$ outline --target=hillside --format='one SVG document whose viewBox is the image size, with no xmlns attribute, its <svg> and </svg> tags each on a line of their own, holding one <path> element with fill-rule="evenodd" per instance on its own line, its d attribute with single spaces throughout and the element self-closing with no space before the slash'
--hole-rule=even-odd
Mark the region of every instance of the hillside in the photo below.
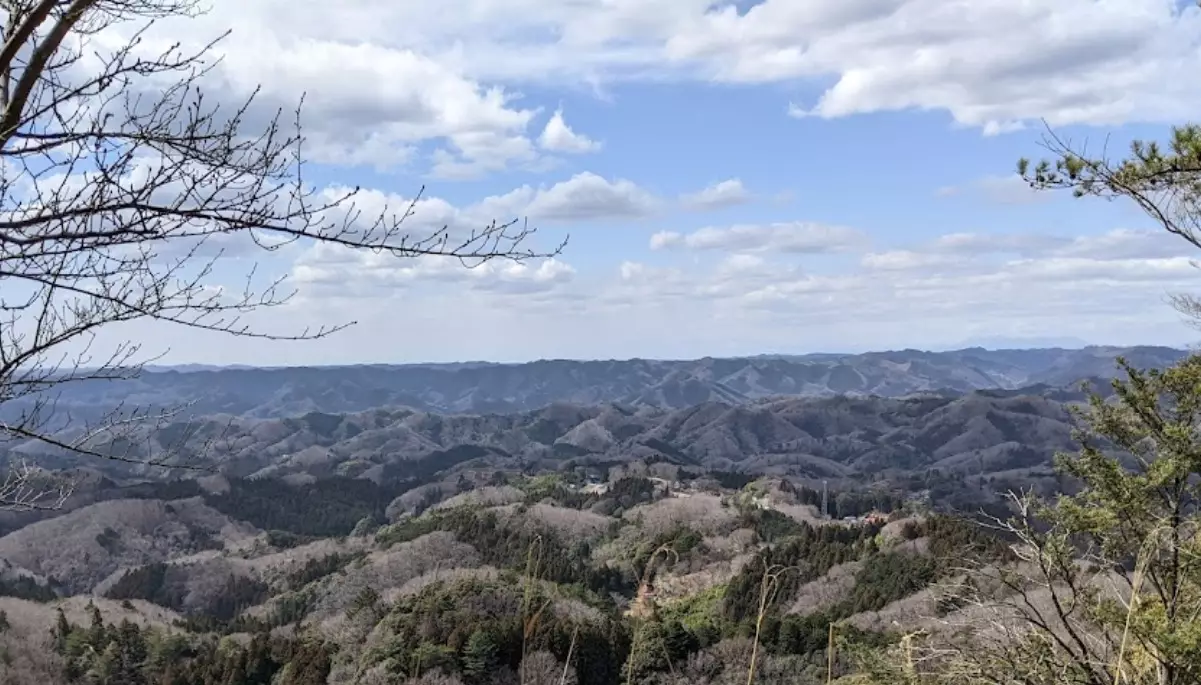
<svg viewBox="0 0 1201 685">
<path fill-rule="evenodd" d="M 746 669 L 746 632 L 753 622 L 763 564 L 807 560 L 772 604 L 773 632 L 764 636 L 763 683 L 819 682 L 822 641 L 809 638 L 838 618 L 865 625 L 863 641 L 892 639 L 870 627 L 873 613 L 922 592 L 944 575 L 937 563 L 975 534 L 948 518 L 907 518 L 898 510 L 891 525 L 874 522 L 843 523 L 822 519 L 783 481 L 765 480 L 736 490 L 698 481 L 666 488 L 620 469 L 610 473 L 607 492 L 587 496 L 560 476 L 512 477 L 508 486 L 471 489 L 417 515 L 402 515 L 391 525 L 302 542 L 281 534 L 254 530 L 266 522 L 252 506 L 238 513 L 255 520 L 223 526 L 225 544 L 198 554 L 186 545 L 160 546 L 141 555 L 106 555 L 91 576 L 48 577 L 36 585 L 1 585 L 0 611 L 17 632 L 0 630 L 0 648 L 9 652 L 5 683 L 69 683 L 74 673 L 95 672 L 97 682 L 280 683 L 401 683 L 419 685 L 472 683 L 609 685 L 624 681 L 623 668 L 635 668 L 635 683 L 723 683 Z M 50 571 L 72 574 L 77 568 L 65 562 L 90 546 L 88 522 L 124 518 L 170 527 L 173 513 L 189 507 L 179 520 L 227 521 L 193 500 L 98 503 L 0 538 L 0 551 L 22 553 L 14 572 Z M 308 531 L 322 528 L 323 495 L 311 493 L 288 522 Z M 137 547 L 146 526 L 134 523 L 113 528 L 111 546 Z M 276 502 L 292 487 L 272 479 Z M 832 582 L 842 589 L 834 597 L 815 588 Z M 494 674 L 481 681 L 479 657 Z M 128 670 L 112 670 L 105 653 Z M 686 680 L 662 680 L 677 671 Z"/>
<path fill-rule="evenodd" d="M 1040 384 L 1063 386 L 1088 378 L 1109 378 L 1115 373 L 1114 358 L 1124 354 L 1138 368 L 1161 367 L 1182 358 L 1184 351 L 1159 347 L 1090 347 L 1078 350 L 1056 349 L 988 350 L 977 348 L 946 352 L 908 350 L 847 355 L 824 354 L 678 361 L 641 360 L 607 361 L 546 360 L 522 364 L 469 364 L 252 369 L 248 368 L 148 371 L 131 380 L 78 382 L 56 389 L 56 415 L 80 421 L 93 418 L 118 405 L 147 408 L 185 406 L 187 415 L 225 414 L 257 418 L 296 416 L 311 412 L 352 413 L 388 405 L 439 413 L 508 413 L 535 410 L 556 402 L 583 404 L 617 403 L 640 407 L 681 408 L 706 402 L 740 403 L 771 397 L 824 397 L 847 394 L 898 397 L 920 392 L 949 391 L 960 393 L 989 388 L 1014 389 Z M 7 402 L 0 409 L 0 420 L 30 409 L 28 400 Z"/>
<path fill-rule="evenodd" d="M 60 511 L 0 512 L 0 655 L 0 678 L 12 683 L 100 683 L 442 685 L 667 685 L 744 683 L 753 644 L 761 647 L 756 683 L 817 683 L 854 670 L 853 650 L 894 646 L 905 628 L 939 629 L 967 612 L 951 589 L 964 560 L 989 568 L 1015 564 L 1006 542 L 965 519 L 982 513 L 1006 515 L 1005 492 L 1023 487 L 1049 494 L 1074 491 L 1078 484 L 1051 471 L 1052 454 L 1074 450 L 1072 407 L 1086 396 L 1063 378 L 1105 376 L 1105 356 L 1046 351 L 1037 372 L 1013 373 L 985 388 L 939 387 L 896 395 L 827 392 L 810 395 L 740 390 L 722 380 L 723 398 L 681 404 L 626 395 L 627 401 L 555 402 L 520 411 L 458 412 L 389 405 L 385 394 L 363 411 L 286 413 L 267 388 L 233 387 L 227 412 L 190 416 L 90 444 L 133 461 L 169 454 L 200 470 L 150 468 L 71 456 L 35 443 L 10 443 L 2 457 L 71 468 L 78 488 Z M 356 394 L 354 379 L 319 392 L 321 374 L 360 373 L 364 369 L 236 370 L 146 373 L 132 401 L 150 403 L 158 379 L 209 379 L 214 389 L 244 373 L 316 374 L 302 389 L 312 406 Z M 741 360 L 744 369 L 776 364 L 839 365 L 817 358 Z M 761 585 L 773 569 L 790 569 L 761 607 Z M 825 650 L 832 625 L 849 650 L 828 661 Z M 471 365 L 423 371 L 456 374 L 509 367 Z M 729 360 L 692 361 L 692 374 Z M 1032 364 L 1035 350 L 1012 353 Z"/>
<path fill-rule="evenodd" d="M 292 418 L 207 417 L 150 428 L 139 440 L 124 436 L 113 445 L 99 439 L 95 445 L 134 459 L 170 453 L 180 463 L 214 469 L 233 477 L 351 477 L 376 482 L 425 481 L 445 471 L 463 468 L 552 469 L 571 464 L 628 462 L 637 459 L 666 462 L 687 469 L 785 475 L 816 479 L 875 478 L 930 469 L 979 474 L 1047 465 L 1053 452 L 1071 448 L 1071 425 L 1065 403 L 1078 399 L 1073 393 L 1036 388 L 1025 394 L 982 390 L 958 396 L 793 398 L 738 404 L 711 401 L 680 409 L 557 403 L 535 411 L 507 414 L 440 414 L 402 409 L 377 409 L 351 414 L 311 413 Z M 80 464 L 35 442 L 14 447 L 13 453 L 65 465 Z M 114 478 L 139 476 L 123 464 L 92 462 Z M 144 475 L 161 476 L 161 470 L 144 470 Z"/>
</svg>

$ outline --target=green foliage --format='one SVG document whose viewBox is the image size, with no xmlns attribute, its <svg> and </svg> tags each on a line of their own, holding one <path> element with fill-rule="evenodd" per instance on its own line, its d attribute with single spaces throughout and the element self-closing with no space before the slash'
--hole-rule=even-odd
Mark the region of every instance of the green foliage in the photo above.
<svg viewBox="0 0 1201 685">
<path fill-rule="evenodd" d="M 724 471 L 711 471 L 706 474 L 718 482 L 722 487 L 734 490 L 739 490 L 756 480 L 757 476 L 740 472 Z"/>
<path fill-rule="evenodd" d="M 797 534 L 785 542 L 761 551 L 729 583 L 723 605 L 723 619 L 734 624 L 743 624 L 756 615 L 758 611 L 763 574 L 769 568 L 776 567 L 792 569 L 782 575 L 778 598 L 791 597 L 800 585 L 824 575 L 834 565 L 857 559 L 868 551 L 874 550 L 874 538 L 877 531 L 874 527 L 814 526 L 797 523 Z M 776 608 L 777 600 L 768 608 Z"/>
<path fill-rule="evenodd" d="M 164 563 L 151 563 L 126 572 L 106 593 L 109 598 L 121 600 L 141 599 L 179 611 L 189 609 L 191 613 L 220 622 L 229 621 L 246 609 L 265 600 L 268 595 L 268 586 L 257 579 L 245 576 L 229 575 L 219 589 L 210 596 L 203 605 L 187 608 L 185 602 L 189 593 L 183 575 L 173 579 L 170 572 L 173 567 Z"/>
<path fill-rule="evenodd" d="M 902 530 L 902 536 L 910 540 L 924 537 L 927 541 L 927 552 L 938 560 L 957 560 L 961 562 L 966 559 L 989 560 L 1012 560 L 1013 556 L 1008 539 L 996 531 L 985 527 L 978 521 L 959 516 L 943 514 L 931 514 L 918 521 L 908 522 Z"/>
<path fill-rule="evenodd" d="M 759 540 L 768 543 L 774 543 L 790 537 L 806 535 L 805 526 L 794 519 L 774 509 L 760 509 L 756 507 L 744 510 L 742 515 L 743 523 L 754 530 Z"/>
<path fill-rule="evenodd" d="M 677 623 L 692 635 L 699 649 L 718 642 L 723 635 L 722 608 L 726 592 L 726 585 L 718 585 L 678 601 L 672 602 L 660 607 L 659 614 L 663 621 Z"/>
<path fill-rule="evenodd" d="M 1048 683 L 1068 682 L 1132 685 L 1190 685 L 1201 679 L 1201 561 L 1198 534 L 1201 522 L 1201 357 L 1193 356 L 1168 369 L 1142 372 L 1119 360 L 1127 378 L 1113 381 L 1113 402 L 1094 394 L 1087 409 L 1079 411 L 1079 452 L 1057 457 L 1058 468 L 1077 482 L 1077 492 L 1048 499 L 1028 495 L 1016 500 L 1018 514 L 1008 524 L 1021 565 L 1008 567 L 999 574 L 971 576 L 970 599 L 983 604 L 1005 601 L 1018 632 L 1009 639 L 998 639 L 983 626 L 956 634 L 951 641 L 928 639 L 918 646 L 941 657 L 905 676 L 908 682 L 994 683 L 999 682 Z M 1165 163 L 1148 149 L 1145 157 L 1120 173 L 1139 174 Z M 1063 173 L 1077 180 L 1092 172 L 1087 168 L 1066 167 Z M 1182 140 L 1187 154 L 1195 157 L 1194 140 Z M 1054 588 L 1055 595 L 1040 599 L 1037 588 Z"/>
<path fill-rule="evenodd" d="M 437 530 L 441 530 L 444 523 L 442 513 L 428 513 L 418 517 L 407 518 L 396 523 L 382 527 L 375 535 L 376 542 L 386 548 L 393 545 L 411 541 Z"/>
<path fill-rule="evenodd" d="M 635 547 L 632 556 L 632 561 L 636 577 L 643 578 L 646 574 L 647 566 L 656 553 L 665 549 L 673 561 L 678 560 L 682 561 L 694 552 L 700 552 L 703 548 L 703 538 L 701 534 L 684 526 L 677 526 L 675 529 L 663 532 L 648 540 L 644 540 Z"/>
<path fill-rule="evenodd" d="M 469 682 L 476 683 L 483 682 L 491 672 L 497 668 L 500 662 L 500 649 L 494 637 L 488 632 L 484 630 L 476 630 L 471 634 L 463 648 L 461 658 L 462 670 Z"/>
<path fill-rule="evenodd" d="M 546 650 L 565 662 L 575 636 L 573 660 L 581 685 L 613 685 L 628 648 L 628 635 L 623 623 L 608 615 L 598 622 L 567 618 L 553 611 L 554 598 L 540 584 L 523 588 L 514 576 L 496 581 L 468 580 L 450 584 L 434 583 L 416 595 L 401 599 L 375 630 L 383 639 L 382 645 L 367 654 L 363 665 L 384 664 L 395 673 L 412 674 L 419 663 L 422 671 L 436 666 L 446 671 L 467 673 L 484 663 L 504 665 L 516 670 L 524 653 Z M 528 612 L 529 607 L 542 609 Z"/>
<path fill-rule="evenodd" d="M 311 535 L 303 535 L 283 530 L 273 529 L 266 532 L 265 540 L 268 545 L 281 549 L 291 549 L 314 541 L 321 538 Z"/>
<path fill-rule="evenodd" d="M 1116 164 L 1099 157 L 1092 157 L 1085 152 L 1071 150 L 1065 142 L 1051 137 L 1049 148 L 1056 158 L 1042 160 L 1035 164 L 1024 158 L 1018 161 L 1018 173 L 1037 189 L 1070 189 L 1078 197 L 1089 195 L 1105 197 L 1126 196 L 1136 199 L 1167 190 L 1178 190 L 1195 193 L 1201 190 L 1201 125 L 1189 124 L 1172 128 L 1167 147 L 1156 141 L 1135 140 L 1131 143 L 1129 156 Z"/>
<path fill-rule="evenodd" d="M 319 558 L 308 559 L 303 567 L 289 573 L 287 577 L 288 585 L 293 588 L 300 588 L 308 584 L 337 572 L 366 555 L 361 552 L 347 554 L 331 553 Z"/>
<path fill-rule="evenodd" d="M 850 595 L 837 604 L 829 612 L 837 619 L 865 611 L 874 611 L 923 589 L 939 575 L 939 561 L 931 556 L 906 552 L 894 552 L 883 554 L 874 554 L 867 557 L 856 575 L 855 582 Z"/>
<path fill-rule="evenodd" d="M 637 477 L 625 477 L 613 482 L 603 499 L 613 500 L 623 509 L 628 509 L 636 505 L 652 501 L 654 496 L 654 483 L 647 478 Z"/>
<path fill-rule="evenodd" d="M 381 598 L 376 590 L 369 586 L 364 588 L 355 596 L 347 610 L 347 615 L 352 618 L 357 615 L 363 612 L 376 612 Z"/>
<path fill-rule="evenodd" d="M 30 576 L 19 575 L 6 578 L 0 578 L 0 596 L 6 596 L 38 602 L 49 602 L 59 597 L 53 582 L 43 585 Z"/>
<path fill-rule="evenodd" d="M 233 518 L 246 521 L 264 530 L 285 532 L 301 536 L 329 537 L 349 534 L 361 519 L 385 520 L 385 509 L 394 498 L 408 489 L 407 485 L 381 486 L 369 480 L 338 477 L 332 477 L 301 486 L 293 486 L 275 479 L 231 480 L 229 492 L 205 497 L 209 505 Z M 277 542 L 283 542 L 284 538 L 277 537 Z"/>
<path fill-rule="evenodd" d="M 436 530 L 452 531 L 459 541 L 470 544 L 477 549 L 486 564 L 506 569 L 525 570 L 532 549 L 537 555 L 539 577 L 556 583 L 575 584 L 598 593 L 617 592 L 632 593 L 635 587 L 634 579 L 624 576 L 620 571 L 607 567 L 597 567 L 592 564 L 586 548 L 564 542 L 551 531 L 525 525 L 505 526 L 493 512 L 465 508 L 409 520 L 384 528 L 376 537 L 383 544 L 410 540 Z"/>
<path fill-rule="evenodd" d="M 255 634 L 247 644 L 214 641 L 140 628 L 128 620 L 116 625 L 104 623 L 99 611 L 91 606 L 92 626 L 86 629 L 71 624 L 60 609 L 52 636 L 52 648 L 64 661 L 63 677 L 67 682 L 94 685 L 302 685 L 319 685 L 325 683 L 330 669 L 329 651 L 323 644 L 272 637 L 266 633 Z"/>
</svg>

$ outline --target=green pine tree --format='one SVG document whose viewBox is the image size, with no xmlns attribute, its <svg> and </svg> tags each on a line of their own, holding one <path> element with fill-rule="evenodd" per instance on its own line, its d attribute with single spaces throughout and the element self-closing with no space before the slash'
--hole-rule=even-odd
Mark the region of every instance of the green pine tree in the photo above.
<svg viewBox="0 0 1201 685">
<path fill-rule="evenodd" d="M 1113 381 L 1114 399 L 1093 395 L 1087 408 L 1080 411 L 1079 452 L 1057 457 L 1057 467 L 1080 487 L 1076 493 L 1047 500 L 1028 495 L 1013 498 L 1018 515 L 1002 525 L 1013 539 L 1018 563 L 976 572 L 955 603 L 973 612 L 970 629 L 953 638 L 907 639 L 886 655 L 863 660 L 879 683 L 952 683 L 962 685 L 1017 683 L 1032 685 L 1194 685 L 1201 682 L 1201 446 L 1201 356 L 1192 356 L 1172 368 L 1142 372 L 1120 361 L 1127 378 Z"/>
<path fill-rule="evenodd" d="M 469 681 L 475 683 L 482 682 L 499 664 L 499 648 L 495 639 L 491 633 L 483 630 L 475 630 L 468 638 L 463 648 L 461 657 L 462 671 Z"/>
<path fill-rule="evenodd" d="M 99 651 L 103 650 L 106 646 L 108 641 L 105 625 L 101 614 L 98 608 L 95 604 L 89 601 L 86 608 L 90 615 L 91 620 L 87 640 L 94 650 Z"/>
<path fill-rule="evenodd" d="M 1201 124 L 1174 126 L 1166 143 L 1143 140 L 1132 141 L 1127 157 L 1115 160 L 1093 154 L 1083 147 L 1073 147 L 1071 143 L 1053 134 L 1047 135 L 1044 144 L 1054 157 L 1033 164 L 1027 159 L 1018 160 L 1018 172 L 1035 190 L 1067 190 L 1077 197 L 1095 197 L 1130 201 L 1164 231 L 1183 240 L 1194 248 L 1201 249 Z M 1196 324 L 1201 325 L 1201 297 L 1190 294 L 1173 294 L 1172 304 Z"/>
</svg>

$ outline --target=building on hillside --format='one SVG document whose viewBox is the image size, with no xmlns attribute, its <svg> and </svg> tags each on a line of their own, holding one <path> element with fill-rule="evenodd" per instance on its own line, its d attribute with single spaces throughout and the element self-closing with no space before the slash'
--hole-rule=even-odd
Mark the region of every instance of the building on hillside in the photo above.
<svg viewBox="0 0 1201 685">
<path fill-rule="evenodd" d="M 862 517 L 862 519 L 865 523 L 879 525 L 883 525 L 887 523 L 889 519 L 888 515 L 878 511 L 872 511 Z"/>
</svg>

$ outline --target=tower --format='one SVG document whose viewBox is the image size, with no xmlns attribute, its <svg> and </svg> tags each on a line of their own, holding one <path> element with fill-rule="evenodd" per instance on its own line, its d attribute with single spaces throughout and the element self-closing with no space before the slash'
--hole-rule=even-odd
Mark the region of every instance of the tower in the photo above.
<svg viewBox="0 0 1201 685">
<path fill-rule="evenodd" d="M 829 517 L 828 510 L 828 481 L 823 480 L 822 505 L 822 515 L 825 519 Z"/>
</svg>

